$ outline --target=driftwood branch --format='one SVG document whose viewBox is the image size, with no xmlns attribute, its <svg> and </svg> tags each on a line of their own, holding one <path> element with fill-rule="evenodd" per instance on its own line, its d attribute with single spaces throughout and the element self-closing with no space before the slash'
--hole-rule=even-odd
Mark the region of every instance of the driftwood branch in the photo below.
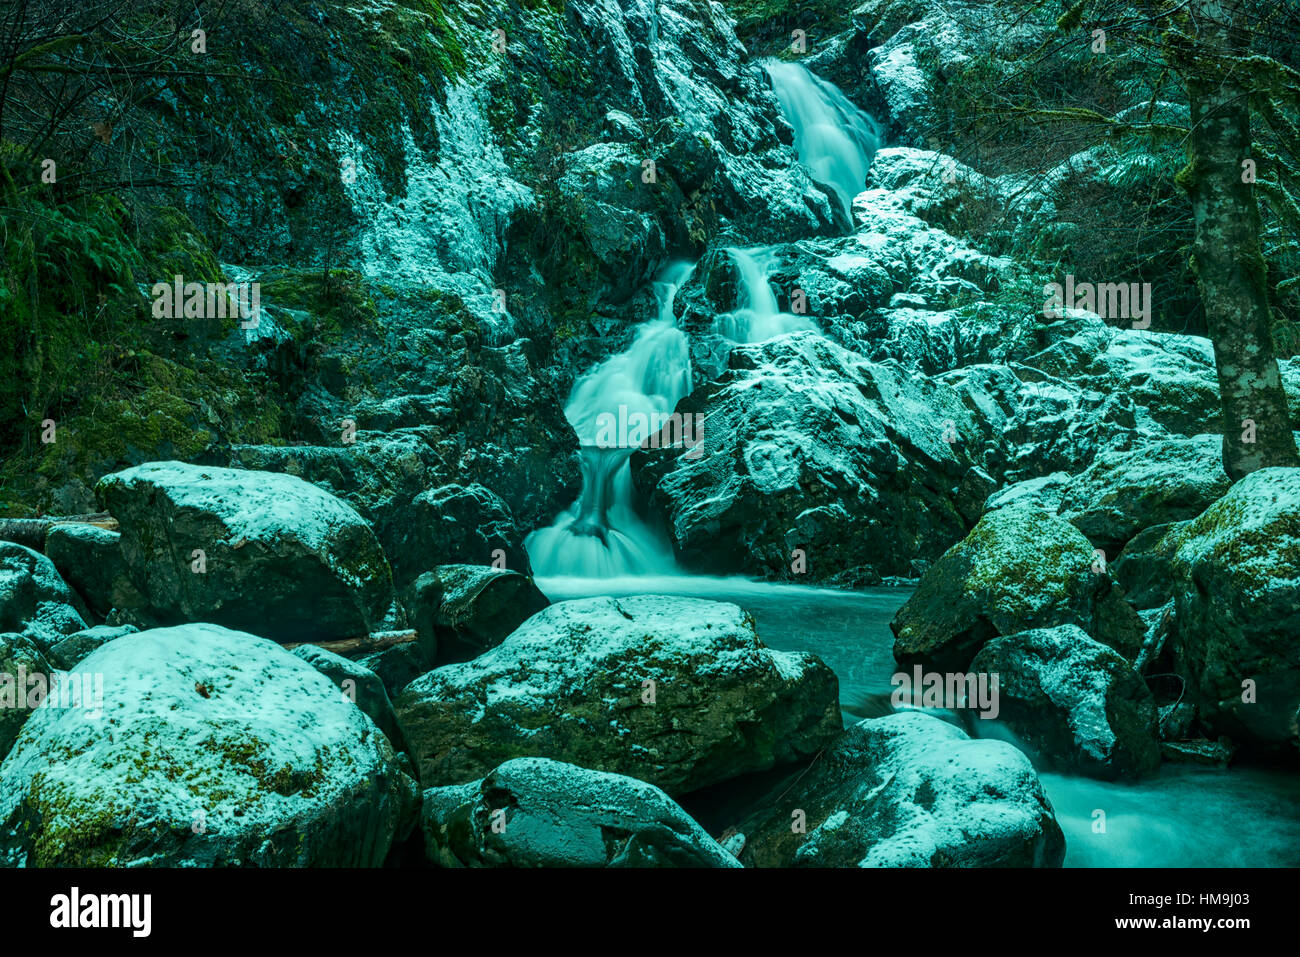
<svg viewBox="0 0 1300 957">
<path fill-rule="evenodd" d="M 312 645 L 345 657 L 359 653 L 372 653 L 403 644 L 411 643 L 417 639 L 417 632 L 413 630 L 375 632 L 360 637 L 328 641 L 320 641 L 289 643 L 282 645 L 287 651 L 303 645 Z"/>
<path fill-rule="evenodd" d="M 53 526 L 65 524 L 85 524 L 111 531 L 119 531 L 118 521 L 106 512 L 99 513 L 65 516 L 48 516 L 31 519 L 0 519 L 0 540 L 15 542 L 38 551 L 43 551 L 46 535 Z"/>
</svg>

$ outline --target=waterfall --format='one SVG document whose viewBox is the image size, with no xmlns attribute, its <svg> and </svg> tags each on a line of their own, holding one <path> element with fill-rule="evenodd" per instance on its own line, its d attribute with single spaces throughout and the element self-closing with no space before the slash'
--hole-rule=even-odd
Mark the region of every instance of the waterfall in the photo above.
<svg viewBox="0 0 1300 957">
<path fill-rule="evenodd" d="M 815 323 L 806 316 L 780 311 L 776 296 L 767 279 L 768 268 L 776 259 L 774 247 L 728 248 L 727 252 L 736 264 L 741 303 L 733 311 L 719 315 L 716 320 L 716 331 L 736 343 L 760 342 L 778 335 L 795 331 L 819 331 Z"/>
<path fill-rule="evenodd" d="M 763 65 L 771 80 L 783 115 L 793 128 L 795 147 L 801 163 L 809 168 L 817 181 L 833 188 L 846 214 L 851 216 L 851 204 L 854 197 L 865 189 L 865 178 L 873 155 L 881 143 L 881 129 L 872 117 L 858 109 L 837 87 L 817 76 L 801 65 L 768 59 Z"/>
<path fill-rule="evenodd" d="M 674 295 L 695 268 L 691 263 L 670 265 L 653 285 L 658 305 L 658 317 L 640 327 L 629 349 L 604 361 L 574 385 L 564 410 L 579 439 L 583 486 L 580 498 L 549 527 L 529 534 L 525 545 L 536 573 L 542 576 L 612 577 L 623 575 L 672 573 L 676 569 L 667 540 L 635 513 L 630 456 L 655 429 L 652 425 L 671 412 L 690 389 L 691 369 L 688 340 L 677 326 L 673 312 Z M 618 423 L 616 440 L 611 442 L 606 431 L 612 421 Z"/>
<path fill-rule="evenodd" d="M 605 360 L 574 385 L 564 410 L 579 439 L 583 485 L 580 497 L 548 527 L 534 531 L 524 542 L 537 575 L 547 577 L 609 578 L 628 575 L 671 574 L 677 571 L 666 536 L 635 513 L 630 456 L 691 389 L 690 344 L 672 314 L 674 297 L 695 268 L 691 263 L 679 263 L 668 267 L 653 286 L 658 303 L 658 317 L 639 328 L 629 349 Z M 835 88 L 800 65 L 771 61 L 765 64 L 782 111 L 794 130 L 798 157 L 820 183 L 832 189 L 847 214 L 853 197 L 863 189 L 867 168 L 880 140 L 878 125 Z M 716 317 L 714 331 L 737 343 L 759 342 L 787 332 L 818 329 L 808 316 L 782 311 L 767 275 L 777 256 L 773 247 L 727 249 L 736 265 L 740 296 L 736 309 Z M 610 422 L 618 425 L 611 442 Z"/>
</svg>

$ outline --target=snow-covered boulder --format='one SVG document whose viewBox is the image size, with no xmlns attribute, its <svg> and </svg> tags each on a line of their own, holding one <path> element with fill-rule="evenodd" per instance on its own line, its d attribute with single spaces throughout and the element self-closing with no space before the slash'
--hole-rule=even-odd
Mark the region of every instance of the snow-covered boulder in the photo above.
<svg viewBox="0 0 1300 957">
<path fill-rule="evenodd" d="M 674 597 L 638 596 L 573 600 L 555 604 L 533 616 L 500 645 L 472 661 L 435 669 L 409 684 L 395 702 L 426 786 L 448 785 L 479 779 L 509 757 L 545 757 L 646 780 L 675 795 L 809 756 L 830 740 L 840 727 L 837 680 L 828 667 L 812 654 L 770 651 L 759 641 L 752 618 L 733 604 Z"/>
<path fill-rule="evenodd" d="M 1017 503 L 1028 503 L 1054 514 L 1058 511 L 1062 499 L 1071 479 L 1065 472 L 1053 472 L 1047 475 L 1014 483 L 991 494 L 984 503 L 984 512 L 988 512 Z"/>
<path fill-rule="evenodd" d="M 121 546 L 131 580 L 147 605 L 134 611 L 148 624 L 208 620 L 282 641 L 323 640 L 357 637 L 377 628 L 394 603 L 389 565 L 370 527 L 352 508 L 328 493 L 291 475 L 162 462 L 142 465 L 104 477 L 97 490 L 122 527 Z"/>
<path fill-rule="evenodd" d="M 72 706 L 42 708 L 33 712 L 0 770 L 0 864 L 12 866 L 378 866 L 415 823 L 417 785 L 400 769 L 391 745 L 371 720 L 314 668 L 270 641 L 206 623 L 146 631 L 111 643 L 94 652 L 69 673 L 70 686 L 92 689 Z"/>
<path fill-rule="evenodd" d="M 86 629 L 87 623 L 81 612 L 81 601 L 60 576 L 54 564 L 48 557 L 17 543 L 0 540 L 0 631 L 26 635 L 39 649 L 46 650 L 66 636 Z"/>
<path fill-rule="evenodd" d="M 1046 765 L 1106 779 L 1136 776 L 1154 771 L 1160 763 L 1156 708 L 1153 697 L 1135 668 L 1114 650 L 1090 638 L 1075 624 L 997 637 L 987 643 L 970 664 L 970 672 L 998 676 L 998 720 L 1009 726 Z"/>
<path fill-rule="evenodd" d="M 971 739 L 953 725 L 915 710 L 854 724 L 810 766 L 776 785 L 736 827 L 745 840 L 740 859 L 745 866 L 874 867 L 1057 867 L 1062 863 L 1066 844 L 1050 804 L 1028 759 L 1009 743 Z"/>
<path fill-rule="evenodd" d="M 1074 478 L 1066 489 L 1058 513 L 1113 559 L 1128 541 L 1145 528 L 1193 518 L 1228 491 L 1230 482 L 1223 469 L 1222 437 L 1216 434 L 1190 437 L 1173 436 L 1161 439 L 1136 440 L 1105 448 L 1085 471 Z"/>
<path fill-rule="evenodd" d="M 1295 641 L 1300 632 L 1300 468 L 1266 468 L 1247 475 L 1202 514 L 1176 530 L 1177 549 L 1173 562 L 1175 612 L 1173 635 L 1178 670 L 1187 679 L 1203 723 L 1215 734 L 1226 734 L 1245 743 L 1270 748 L 1300 745 L 1300 660 Z"/>
<path fill-rule="evenodd" d="M 633 478 L 648 498 L 650 510 L 664 516 L 679 559 L 690 568 L 712 573 L 731 572 L 801 581 L 825 581 L 852 574 L 910 575 L 915 560 L 935 560 L 970 527 L 956 507 L 957 488 L 971 466 L 971 451 L 985 440 L 978 422 L 950 390 L 892 364 L 875 364 L 813 333 L 792 333 L 732 350 L 729 370 L 718 382 L 701 387 L 679 403 L 678 412 L 703 416 L 702 439 L 689 458 L 673 450 L 640 450 L 632 458 Z M 805 560 L 800 570 L 795 550 L 802 550 Z"/>
<path fill-rule="evenodd" d="M 422 821 L 428 859 L 436 865 L 447 867 L 740 867 L 739 863 L 659 788 L 629 777 L 600 772 L 542 758 L 520 758 L 503 763 L 480 781 L 428 790 L 424 793 Z"/>
</svg>

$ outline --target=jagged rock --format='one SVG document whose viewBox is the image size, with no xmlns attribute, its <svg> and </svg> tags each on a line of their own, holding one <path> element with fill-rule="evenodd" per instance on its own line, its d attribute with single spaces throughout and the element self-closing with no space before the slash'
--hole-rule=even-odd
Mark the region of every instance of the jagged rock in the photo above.
<svg viewBox="0 0 1300 957">
<path fill-rule="evenodd" d="M 735 829 L 746 837 L 740 859 L 745 866 L 875 867 L 1058 867 L 1064 859 L 1065 841 L 1029 759 L 1005 742 L 969 739 L 961 730 L 932 716 L 913 711 L 863 721 L 850 727 L 808 768 L 777 785 Z M 794 824 L 802 819 L 807 832 L 796 832 Z"/>
<path fill-rule="evenodd" d="M 936 378 L 954 390 L 965 404 L 980 415 L 991 438 L 982 460 L 985 470 L 1011 484 L 1057 472 L 1078 473 L 1094 459 L 1099 448 L 1133 434 L 1137 424 L 1137 409 L 1125 394 L 1083 389 L 1068 379 L 1047 376 L 1032 367 L 1018 363 L 1011 366 L 981 364 L 959 368 Z"/>
<path fill-rule="evenodd" d="M 1106 570 L 1094 570 L 1096 558 L 1092 546 L 1073 526 L 1025 502 L 987 512 L 966 538 L 951 549 L 923 576 L 915 592 L 890 623 L 895 636 L 894 654 L 899 663 L 929 665 L 940 671 L 963 671 L 978 651 L 993 637 L 1072 623 L 1131 660 L 1140 648 L 1145 627 L 1135 610 L 1127 604 Z"/>
<path fill-rule="evenodd" d="M 503 763 L 482 780 L 462 785 L 431 789 L 424 793 L 422 821 L 428 859 L 436 865 L 451 867 L 740 867 L 739 863 L 659 788 L 629 777 L 595 771 L 543 758 L 520 758 Z"/>
<path fill-rule="evenodd" d="M 1133 666 L 1112 649 L 1092 639 L 1075 624 L 999 636 L 988 642 L 970 664 L 970 672 L 998 676 L 998 719 L 1012 729 L 1048 766 L 1108 779 L 1152 773 L 1159 765 L 1160 755 L 1156 734 L 1157 712 L 1152 695 Z"/>
<path fill-rule="evenodd" d="M 90 611 L 102 619 L 115 607 L 140 604 L 140 598 L 131 584 L 121 552 L 120 533 L 87 524 L 67 523 L 52 526 L 45 539 L 45 552 L 63 578 L 84 600 Z"/>
<path fill-rule="evenodd" d="M 404 734 L 389 696 L 381 680 L 373 671 L 361 664 L 314 645 L 304 644 L 293 649 L 292 654 L 308 663 L 337 686 L 346 699 L 353 703 L 370 718 L 398 752 L 409 752 Z"/>
<path fill-rule="evenodd" d="M 391 699 L 395 699 L 408 684 L 434 667 L 434 662 L 420 646 L 418 642 L 407 642 L 358 658 L 357 662 L 371 671 L 379 677 Z"/>
<path fill-rule="evenodd" d="M 1165 431 L 1187 437 L 1222 430 L 1222 415 L 1212 345 L 1203 337 L 1121 328 L 1117 329 L 1093 314 L 1083 313 L 1075 332 L 1022 361 L 1045 374 L 1068 380 L 1091 392 L 1128 396 L 1140 411 L 1136 424 L 1138 431 L 1154 437 Z"/>
<path fill-rule="evenodd" d="M 138 629 L 130 624 L 113 626 L 99 625 L 67 636 L 50 647 L 48 653 L 49 661 L 61 670 L 69 670 L 95 650 L 111 641 L 137 633 Z"/>
<path fill-rule="evenodd" d="M 44 652 L 67 635 L 84 630 L 88 625 L 83 616 L 80 600 L 59 575 L 53 562 L 40 553 L 13 542 L 0 541 L 0 632 L 22 633 Z"/>
<path fill-rule="evenodd" d="M 1173 640 L 1179 672 L 1188 680 L 1191 699 L 1197 704 L 1202 722 L 1213 735 L 1227 735 L 1245 745 L 1271 749 L 1300 744 L 1300 663 L 1293 640 L 1300 631 L 1300 468 L 1267 468 L 1251 473 L 1233 485 L 1227 494 L 1179 530 L 1179 545 L 1173 563 L 1174 599 Z"/>
<path fill-rule="evenodd" d="M 840 255 L 865 257 L 884 270 L 894 283 L 894 290 L 919 294 L 930 304 L 945 309 L 962 297 L 993 295 L 1001 289 L 1006 276 L 1014 271 L 1014 264 L 1006 258 L 991 255 L 944 231 L 931 226 L 911 211 L 907 197 L 889 189 L 873 188 L 860 193 L 853 201 L 855 236 L 842 241 Z"/>
<path fill-rule="evenodd" d="M 29 697 L 29 692 L 47 687 L 53 668 L 34 642 L 20 634 L 12 633 L 6 634 L 0 633 L 0 762 L 7 755 L 30 711 L 41 703 L 40 698 Z M 28 681 L 38 675 L 34 682 Z"/>
<path fill-rule="evenodd" d="M 612 285 L 609 294 L 616 300 L 625 300 L 650 277 L 654 267 L 666 258 L 668 239 L 659 221 L 667 218 L 662 212 L 656 217 L 656 208 L 663 204 L 665 211 L 683 206 L 684 198 L 674 183 L 647 184 L 642 181 L 644 156 L 627 144 L 597 143 L 564 156 L 564 170 L 558 186 L 570 195 L 575 206 L 574 218 L 580 225 L 582 237 Z"/>
<path fill-rule="evenodd" d="M 416 784 L 400 769 L 389 741 L 325 677 L 272 642 L 208 623 L 153 630 L 104 646 L 83 661 L 70 675 L 101 675 L 107 694 L 100 714 L 86 707 L 36 710 L 0 770 L 0 862 L 12 866 L 378 866 L 415 823 Z"/>
<path fill-rule="evenodd" d="M 1138 609 L 1153 609 L 1162 607 L 1172 599 L 1174 590 L 1173 562 L 1182 540 L 1182 532 L 1188 523 L 1177 522 L 1148 527 L 1135 535 L 1126 545 L 1118 557 L 1110 566 L 1112 574 L 1124 589 L 1127 599 Z"/>
<path fill-rule="evenodd" d="M 394 567 L 394 577 L 400 589 L 435 565 L 462 563 L 484 565 L 503 562 L 506 567 L 528 575 L 531 571 L 528 555 L 523 545 L 523 537 L 509 509 L 499 496 L 480 485 L 448 485 L 424 491 L 415 496 L 393 524 L 385 549 Z"/>
<path fill-rule="evenodd" d="M 161 623 L 202 620 L 235 626 L 281 641 L 324 640 L 356 637 L 377 629 L 393 605 L 391 571 L 375 536 L 363 519 L 344 502 L 290 475 L 163 462 L 135 467 L 103 478 L 97 490 L 122 527 L 122 550 L 132 582 L 148 604 L 138 613 Z M 194 550 L 202 550 L 205 572 L 193 571 Z"/>
<path fill-rule="evenodd" d="M 988 497 L 984 504 L 983 512 L 987 513 L 1008 505 L 1027 502 L 1052 514 L 1056 514 L 1070 481 L 1070 476 L 1063 472 L 1054 472 L 1044 476 L 1020 481 L 997 491 Z"/>
<path fill-rule="evenodd" d="M 732 350 L 729 371 L 718 383 L 701 387 L 679 403 L 678 412 L 703 415 L 702 440 L 689 458 L 672 450 L 641 450 L 632 457 L 633 476 L 653 512 L 664 515 L 679 560 L 689 568 L 712 573 L 737 572 L 771 578 L 792 578 L 792 551 L 803 549 L 808 565 L 800 581 L 824 581 L 864 565 L 880 575 L 909 575 L 913 559 L 936 559 L 967 527 L 955 504 L 955 489 L 971 465 L 968 447 L 982 442 L 980 426 L 950 390 L 889 364 L 876 365 L 811 333 L 794 333 Z"/>
<path fill-rule="evenodd" d="M 1229 489 L 1230 482 L 1222 467 L 1222 437 L 1217 434 L 1132 442 L 1128 447 L 1111 447 L 1102 451 L 1089 468 L 1072 480 L 1066 490 L 1058 514 L 1074 525 L 1095 545 L 1114 557 L 1135 535 L 1149 527 L 1194 518 Z"/>
<path fill-rule="evenodd" d="M 441 565 L 416 579 L 406 606 L 425 652 L 440 664 L 469 660 L 498 645 L 532 615 L 550 604 L 530 578 L 513 571 L 482 565 Z"/>
<path fill-rule="evenodd" d="M 955 503 L 959 512 L 967 522 L 973 525 L 982 516 L 985 503 L 997 487 L 997 482 L 981 468 L 973 467 L 966 473 L 956 491 Z"/>
<path fill-rule="evenodd" d="M 814 655 L 770 651 L 758 640 L 752 619 L 735 605 L 685 598 L 639 596 L 558 602 L 535 615 L 497 647 L 470 662 L 439 668 L 411 682 L 395 702 L 426 785 L 445 785 L 475 780 L 512 756 L 548 757 L 651 782 L 674 796 L 752 771 L 767 769 L 812 755 L 839 730 L 836 676 Z"/>
</svg>

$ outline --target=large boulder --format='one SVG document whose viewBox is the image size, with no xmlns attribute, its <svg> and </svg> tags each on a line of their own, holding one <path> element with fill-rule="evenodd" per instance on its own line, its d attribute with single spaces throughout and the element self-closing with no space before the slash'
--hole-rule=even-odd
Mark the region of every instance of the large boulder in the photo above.
<svg viewBox="0 0 1300 957">
<path fill-rule="evenodd" d="M 543 758 L 520 758 L 503 763 L 480 781 L 425 791 L 421 818 L 429 861 L 445 867 L 740 867 L 739 863 L 659 788 L 629 777 L 595 771 Z"/>
<path fill-rule="evenodd" d="M 52 526 L 46 536 L 44 546 L 45 554 L 54 564 L 61 576 L 84 600 L 90 611 L 101 618 L 107 617 L 113 608 L 140 604 L 140 599 L 130 581 L 122 554 L 120 532 L 82 523 L 65 523 Z"/>
<path fill-rule="evenodd" d="M 736 828 L 745 837 L 740 859 L 745 866 L 879 867 L 1057 867 L 1063 862 L 1065 843 L 1049 802 L 1028 759 L 1007 742 L 971 739 L 953 725 L 921 712 L 911 711 L 863 721 L 848 728 L 811 766 L 777 785 Z"/>
<path fill-rule="evenodd" d="M 290 475 L 163 462 L 142 465 L 104 477 L 97 486 L 101 497 L 122 526 L 122 551 L 132 581 L 148 605 L 135 611 L 148 623 L 211 621 L 282 641 L 341 639 L 366 634 L 381 624 L 394 602 L 390 566 L 369 526 L 352 508 L 326 492 Z M 204 571 L 196 571 L 196 552 L 202 550 Z"/>
<path fill-rule="evenodd" d="M 1144 628 L 1136 611 L 1128 605 L 1086 538 L 1071 525 L 1026 501 L 987 512 L 967 537 L 949 551 L 923 575 L 916 590 L 890 624 L 895 635 L 894 654 L 899 663 L 928 665 L 939 671 L 963 671 L 982 646 L 996 636 L 1065 624 L 1077 624 L 1093 637 L 1132 659 L 1140 649 Z"/>
<path fill-rule="evenodd" d="M 41 650 L 46 650 L 66 636 L 84 630 L 87 626 L 80 600 L 60 576 L 53 562 L 42 554 L 17 543 L 0 540 L 0 632 L 18 633 L 28 636 Z"/>
<path fill-rule="evenodd" d="M 414 824 L 418 793 L 414 781 L 399 769 L 393 749 L 371 721 L 324 676 L 271 641 L 206 623 L 147 631 L 103 646 L 68 675 L 73 682 L 92 675 L 107 690 L 100 707 L 42 708 L 32 714 L 0 771 L 0 864 L 11 866 L 378 866 Z"/>
<path fill-rule="evenodd" d="M 730 369 L 719 382 L 702 386 L 678 404 L 678 412 L 702 417 L 702 441 L 686 455 L 677 449 L 639 450 L 632 459 L 635 482 L 649 498 L 651 510 L 664 515 L 679 559 L 689 568 L 712 573 L 732 572 L 802 581 L 824 581 L 858 568 L 884 575 L 911 575 L 914 560 L 935 560 L 969 528 L 956 506 L 959 484 L 971 466 L 970 449 L 983 441 L 979 425 L 951 390 L 890 364 L 875 364 L 812 333 L 793 333 L 731 351 Z M 794 568 L 796 548 L 804 552 L 803 568 Z"/>
<path fill-rule="evenodd" d="M 1220 500 L 1179 530 L 1179 544 L 1173 563 L 1175 613 L 1172 636 L 1179 671 L 1187 680 L 1203 722 L 1214 734 L 1224 734 L 1256 747 L 1271 748 L 1300 744 L 1300 657 L 1296 650 L 1296 637 L 1300 632 L 1300 468 L 1269 468 L 1256 471 L 1237 482 Z"/>
<path fill-rule="evenodd" d="M 19 633 L 0 634 L 0 762 L 9 751 L 30 711 L 41 704 L 44 694 L 34 698 L 30 693 L 41 688 L 47 689 L 52 670 L 50 663 L 31 640 Z"/>
<path fill-rule="evenodd" d="M 1040 759 L 1050 767 L 1107 779 L 1136 776 L 1154 771 L 1160 764 L 1156 707 L 1153 697 L 1133 665 L 1110 648 L 1090 638 L 1075 624 L 998 637 L 988 642 L 970 664 L 971 672 L 998 676 L 998 719 L 1011 728 Z"/>
<path fill-rule="evenodd" d="M 1226 492 L 1231 484 L 1222 466 L 1222 436 L 1205 435 L 1134 441 L 1104 449 L 1087 469 L 1071 481 L 1064 494 L 1058 513 L 1113 558 L 1130 539 L 1148 527 L 1194 518 Z"/>
<path fill-rule="evenodd" d="M 409 751 L 400 723 L 383 682 L 373 671 L 361 664 L 314 645 L 304 644 L 293 649 L 292 654 L 309 664 L 336 685 L 345 697 L 365 713 L 384 734 L 397 752 Z"/>
<path fill-rule="evenodd" d="M 472 661 L 436 669 L 410 683 L 395 702 L 426 786 L 454 784 L 478 779 L 511 757 L 539 756 L 635 777 L 679 795 L 750 771 L 764 770 L 814 754 L 839 731 L 838 684 L 830 669 L 812 654 L 770 651 L 759 641 L 752 618 L 735 605 L 695 599 L 635 595 L 627 598 L 593 598 L 557 603 L 533 616 L 499 646 Z"/>
<path fill-rule="evenodd" d="M 422 648 L 440 664 L 469 660 L 498 645 L 526 620 L 550 603 L 530 578 L 513 571 L 485 565 L 441 565 L 420 576 L 413 585 L 406 606 L 412 625 L 419 631 Z"/>
</svg>

